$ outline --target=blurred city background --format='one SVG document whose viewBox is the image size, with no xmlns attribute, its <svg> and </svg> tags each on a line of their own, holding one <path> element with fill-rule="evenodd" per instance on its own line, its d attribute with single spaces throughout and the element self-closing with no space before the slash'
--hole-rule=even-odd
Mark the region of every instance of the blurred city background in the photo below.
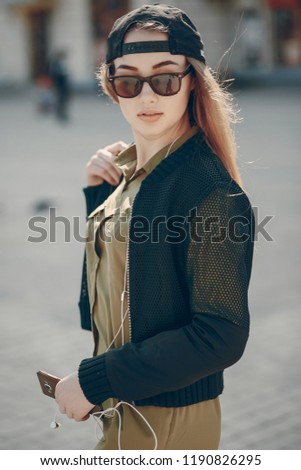
<svg viewBox="0 0 301 470">
<path fill-rule="evenodd" d="M 81 359 L 92 355 L 92 339 L 90 333 L 80 329 L 78 302 L 84 245 L 75 234 L 85 235 L 85 204 L 82 189 L 85 185 L 85 165 L 96 149 L 120 139 L 131 143 L 131 132 L 115 105 L 100 94 L 94 74 L 105 53 L 105 39 L 115 19 L 126 12 L 147 2 L 134 0 L 0 0 L 0 174 L 1 190 L 0 209 L 1 231 L 0 267 L 1 285 L 0 289 L 1 313 L 0 348 L 1 359 L 0 449 L 92 449 L 96 441 L 94 420 L 76 424 L 60 415 L 61 427 L 55 432 L 48 427 L 56 412 L 55 402 L 41 394 L 35 371 L 42 369 L 61 377 L 76 369 Z M 243 120 L 236 128 L 239 151 L 239 164 L 246 190 L 258 214 L 258 223 L 272 216 L 256 242 L 253 271 L 250 288 L 251 336 L 242 361 L 225 372 L 225 391 L 221 398 L 223 416 L 222 449 L 301 449 L 300 300 L 300 247 L 301 49 L 301 0 L 170 0 L 165 2 L 183 8 L 200 30 L 209 64 L 225 78 L 236 78 L 232 90 Z M 44 242 L 29 241 L 27 237 L 38 238 L 28 224 L 33 217 L 39 217 L 37 225 L 48 232 Z M 55 216 L 55 243 L 50 238 L 50 208 L 55 208 Z"/>
<path fill-rule="evenodd" d="M 49 76 L 52 62 L 58 54 L 64 52 L 68 63 L 72 85 L 78 89 L 91 88 L 95 82 L 95 68 L 102 60 L 105 53 L 105 40 L 115 19 L 127 11 L 147 2 L 139 0 L 0 0 L 0 86 L 5 87 L 17 86 L 22 87 L 31 82 L 42 85 L 44 76 Z M 301 0 L 179 0 L 170 3 L 178 5 L 187 11 L 201 32 L 204 39 L 209 64 L 216 67 L 229 47 L 230 51 L 221 65 L 231 75 L 245 76 L 246 72 L 264 78 L 276 70 L 278 74 L 296 73 L 301 64 Z"/>
</svg>

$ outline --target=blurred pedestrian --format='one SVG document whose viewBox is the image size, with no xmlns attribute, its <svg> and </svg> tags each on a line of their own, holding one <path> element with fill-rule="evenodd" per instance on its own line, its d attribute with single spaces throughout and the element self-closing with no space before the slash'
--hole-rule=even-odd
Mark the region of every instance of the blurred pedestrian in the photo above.
<svg viewBox="0 0 301 470">
<path fill-rule="evenodd" d="M 63 121 L 67 120 L 69 116 L 68 111 L 69 102 L 70 98 L 70 79 L 67 66 L 67 53 L 63 50 L 59 50 L 54 56 L 50 64 L 50 74 L 53 81 L 54 88 L 56 96 L 56 114 L 58 119 Z"/>
<path fill-rule="evenodd" d="M 35 82 L 36 99 L 38 112 L 44 115 L 50 114 L 54 110 L 55 99 L 53 91 L 53 84 L 51 79 L 47 74 L 38 76 Z"/>
<path fill-rule="evenodd" d="M 243 188 L 236 163 L 234 138 L 230 125 L 232 113 L 231 97 L 217 82 L 206 64 L 201 37 L 187 15 L 176 7 L 156 4 L 142 6 L 116 21 L 108 38 L 106 62 L 101 68 L 99 76 L 104 91 L 117 103 L 132 129 L 135 143 L 129 146 L 120 141 L 98 150 L 87 165 L 88 186 L 85 191 L 88 212 L 86 256 L 80 304 L 83 327 L 93 329 L 94 355 L 81 361 L 77 371 L 62 379 L 56 387 L 56 398 L 61 412 L 76 420 L 83 420 L 95 405 L 101 405 L 104 411 L 96 414 L 102 422 L 103 436 L 96 449 L 217 449 L 220 441 L 221 419 L 219 396 L 223 390 L 223 370 L 238 361 L 243 354 L 248 337 L 249 322 L 248 293 L 253 251 L 253 211 Z"/>
</svg>

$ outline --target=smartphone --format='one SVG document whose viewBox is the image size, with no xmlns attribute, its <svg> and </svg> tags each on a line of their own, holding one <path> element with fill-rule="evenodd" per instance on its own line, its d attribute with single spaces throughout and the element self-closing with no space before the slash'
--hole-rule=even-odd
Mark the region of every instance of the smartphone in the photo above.
<svg viewBox="0 0 301 470">
<path fill-rule="evenodd" d="M 57 377 L 41 370 L 37 372 L 37 374 L 40 384 L 42 391 L 44 394 L 50 397 L 55 398 L 55 389 L 57 384 L 61 379 Z"/>
<path fill-rule="evenodd" d="M 37 373 L 41 388 L 43 393 L 48 396 L 52 398 L 55 398 L 55 389 L 57 384 L 61 379 L 56 376 L 40 370 Z M 89 414 L 98 413 L 104 410 L 101 406 L 96 405 L 93 409 L 90 410 Z"/>
</svg>

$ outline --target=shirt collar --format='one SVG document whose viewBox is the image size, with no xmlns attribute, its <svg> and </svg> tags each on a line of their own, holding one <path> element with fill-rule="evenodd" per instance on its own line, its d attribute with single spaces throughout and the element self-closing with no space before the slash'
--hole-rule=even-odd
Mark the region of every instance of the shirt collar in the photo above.
<svg viewBox="0 0 301 470">
<path fill-rule="evenodd" d="M 174 142 L 164 147 L 151 157 L 145 164 L 137 173 L 144 172 L 148 174 L 152 172 L 152 171 L 163 159 L 167 157 L 173 152 L 178 149 L 181 145 L 198 132 L 198 127 L 193 127 L 187 131 Z M 136 145 L 132 144 L 125 150 L 120 153 L 114 160 L 116 164 L 121 170 L 124 176 L 126 181 L 132 178 L 135 173 L 135 169 L 137 164 Z"/>
</svg>

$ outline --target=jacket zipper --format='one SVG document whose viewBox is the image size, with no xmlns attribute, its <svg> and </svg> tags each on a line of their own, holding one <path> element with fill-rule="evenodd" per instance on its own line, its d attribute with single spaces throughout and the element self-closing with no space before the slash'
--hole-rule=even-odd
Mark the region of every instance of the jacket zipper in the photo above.
<svg viewBox="0 0 301 470">
<path fill-rule="evenodd" d="M 131 320 L 130 299 L 130 285 L 129 264 L 129 256 L 130 236 L 130 227 L 132 216 L 132 211 L 134 203 L 137 193 L 136 193 L 132 201 L 132 203 L 130 208 L 130 212 L 128 224 L 128 236 L 127 240 L 126 261 L 126 271 L 127 287 L 128 309 L 128 313 L 129 333 L 129 342 L 131 342 L 132 338 L 132 324 Z M 135 405 L 135 401 L 131 401 L 132 405 Z"/>
<path fill-rule="evenodd" d="M 126 271 L 127 284 L 128 304 L 128 309 L 129 329 L 129 342 L 131 342 L 132 338 L 132 324 L 131 319 L 130 298 L 130 285 L 129 264 L 129 257 L 130 237 L 130 228 L 132 216 L 132 212 L 134 203 L 136 197 L 136 193 L 133 199 L 131 204 L 129 217 L 128 226 L 127 248 L 126 253 L 126 267 L 127 273 Z"/>
</svg>

